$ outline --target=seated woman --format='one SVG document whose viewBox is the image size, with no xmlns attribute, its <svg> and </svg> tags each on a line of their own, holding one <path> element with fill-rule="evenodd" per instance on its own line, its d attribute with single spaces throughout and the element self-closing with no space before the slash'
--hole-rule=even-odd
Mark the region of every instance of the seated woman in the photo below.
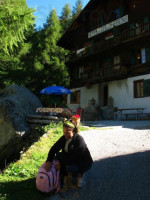
<svg viewBox="0 0 150 200">
<path fill-rule="evenodd" d="M 78 130 L 74 122 L 69 121 L 65 121 L 63 125 L 63 136 L 61 136 L 59 140 L 53 145 L 49 152 L 48 157 L 46 163 L 46 168 L 45 166 L 46 171 L 50 171 L 51 163 L 54 158 L 58 160 L 60 164 L 56 165 L 57 170 L 59 167 L 60 169 L 61 174 L 64 179 L 64 188 L 68 189 L 67 188 L 67 184 L 69 184 L 72 188 L 72 175 L 77 175 L 77 185 L 78 187 L 82 187 L 82 179 L 84 172 L 91 168 L 93 161 L 91 155 L 87 146 L 82 136 L 78 134 Z M 62 150 L 62 152 L 58 151 Z"/>
</svg>

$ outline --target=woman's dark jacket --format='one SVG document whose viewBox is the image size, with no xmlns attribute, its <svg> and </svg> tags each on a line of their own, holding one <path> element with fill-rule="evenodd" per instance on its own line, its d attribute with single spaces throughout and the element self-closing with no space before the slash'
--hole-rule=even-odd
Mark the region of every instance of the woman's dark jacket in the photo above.
<svg viewBox="0 0 150 200">
<path fill-rule="evenodd" d="M 47 161 L 51 161 L 50 162 L 54 159 L 56 154 L 61 150 L 65 156 L 64 155 L 63 162 L 62 164 L 60 160 L 60 165 L 66 165 L 77 164 L 80 169 L 85 168 L 91 165 L 93 162 L 91 155 L 83 138 L 80 134 L 79 136 L 77 133 L 73 136 L 72 140 L 69 144 L 68 148 L 68 152 L 66 153 L 64 150 L 65 145 L 66 141 L 66 140 L 65 136 L 60 137 L 60 138 L 52 147 L 49 152 L 48 156 Z"/>
</svg>

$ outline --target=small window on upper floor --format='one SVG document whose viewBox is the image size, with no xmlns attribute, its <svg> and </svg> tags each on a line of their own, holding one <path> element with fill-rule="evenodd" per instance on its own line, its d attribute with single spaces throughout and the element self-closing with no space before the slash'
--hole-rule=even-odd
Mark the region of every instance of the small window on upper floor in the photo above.
<svg viewBox="0 0 150 200">
<path fill-rule="evenodd" d="M 120 70 L 120 56 L 118 55 L 119 56 L 115 56 L 113 59 L 114 66 L 113 67 L 114 70 Z"/>
<path fill-rule="evenodd" d="M 131 9 L 135 9 L 139 7 L 140 7 L 140 6 L 143 2 L 143 0 L 131 0 L 130 3 L 130 7 Z"/>
<path fill-rule="evenodd" d="M 96 29 L 104 25 L 104 16 L 102 15 L 98 16 L 100 17 L 93 18 L 92 22 L 91 23 L 91 28 L 90 26 L 91 31 Z"/>
<path fill-rule="evenodd" d="M 105 60 L 104 60 L 102 65 L 104 66 L 102 67 L 109 67 L 113 65 L 113 58 L 112 57 L 110 58 L 105 58 Z"/>
<path fill-rule="evenodd" d="M 123 15 L 123 7 L 122 6 L 118 8 L 113 11 L 113 20 L 115 20 L 121 18 Z"/>
<path fill-rule="evenodd" d="M 139 50 L 132 51 L 131 58 L 131 64 L 135 65 L 138 64 L 142 64 L 150 62 L 150 47 L 145 47 L 147 48 L 142 48 Z"/>
<path fill-rule="evenodd" d="M 112 59 L 114 60 L 113 63 L 114 61 L 114 65 L 119 64 L 120 64 L 120 56 L 118 56 L 120 55 L 116 56 Z"/>
</svg>

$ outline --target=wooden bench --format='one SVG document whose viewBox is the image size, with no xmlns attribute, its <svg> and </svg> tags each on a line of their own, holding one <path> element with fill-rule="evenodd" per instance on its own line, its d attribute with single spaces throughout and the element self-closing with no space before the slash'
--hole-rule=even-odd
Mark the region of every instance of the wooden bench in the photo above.
<svg viewBox="0 0 150 200">
<path fill-rule="evenodd" d="M 128 116 L 133 115 L 134 116 L 135 114 L 136 120 L 139 120 L 139 117 L 142 113 L 143 115 L 143 112 L 144 108 L 126 108 L 124 109 L 118 109 L 118 111 L 114 113 L 114 119 L 118 119 L 119 114 L 120 116 L 121 121 L 123 119 L 123 115 L 127 121 Z M 133 112 L 127 112 L 129 111 L 135 111 Z"/>
</svg>

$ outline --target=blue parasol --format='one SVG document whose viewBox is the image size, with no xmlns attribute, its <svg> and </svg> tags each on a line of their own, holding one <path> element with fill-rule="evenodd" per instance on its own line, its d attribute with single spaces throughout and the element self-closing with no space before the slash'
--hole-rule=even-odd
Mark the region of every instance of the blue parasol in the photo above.
<svg viewBox="0 0 150 200">
<path fill-rule="evenodd" d="M 51 87 L 47 87 L 41 90 L 40 93 L 41 94 L 55 95 L 55 109 L 56 107 L 56 95 L 71 94 L 71 91 L 68 89 L 61 86 L 49 86 Z"/>
</svg>

